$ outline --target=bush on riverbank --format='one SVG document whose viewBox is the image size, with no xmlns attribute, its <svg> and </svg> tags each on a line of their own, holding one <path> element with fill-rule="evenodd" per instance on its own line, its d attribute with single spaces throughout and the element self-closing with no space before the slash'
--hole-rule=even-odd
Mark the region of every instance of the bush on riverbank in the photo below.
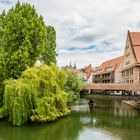
<svg viewBox="0 0 140 140">
<path fill-rule="evenodd" d="M 77 100 L 78 101 L 80 95 L 79 94 L 80 90 L 82 89 L 83 83 L 82 78 L 73 70 L 65 69 L 66 74 L 68 75 L 67 80 L 64 86 L 65 91 L 68 93 L 68 105 L 74 104 Z"/>
<path fill-rule="evenodd" d="M 34 122 L 42 122 L 51 121 L 63 116 L 64 116 L 70 113 L 70 111 L 67 106 L 67 93 L 63 91 L 63 88 L 66 81 L 66 75 L 63 71 L 58 69 L 55 65 L 49 66 L 43 65 L 37 68 L 29 68 L 23 72 L 22 77 L 16 80 L 9 80 L 5 82 L 5 88 L 3 102 L 3 106 L 0 110 L 0 118 L 7 117 L 8 117 L 11 122 L 15 125 L 21 125 L 25 123 L 29 120 L 33 121 Z"/>
</svg>

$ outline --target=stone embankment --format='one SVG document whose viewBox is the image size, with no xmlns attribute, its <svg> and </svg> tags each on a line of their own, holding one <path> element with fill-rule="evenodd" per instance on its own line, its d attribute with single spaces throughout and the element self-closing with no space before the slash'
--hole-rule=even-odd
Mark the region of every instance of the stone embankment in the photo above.
<svg viewBox="0 0 140 140">
<path fill-rule="evenodd" d="M 140 101 L 133 101 L 123 100 L 122 102 L 136 109 L 140 109 Z"/>
</svg>

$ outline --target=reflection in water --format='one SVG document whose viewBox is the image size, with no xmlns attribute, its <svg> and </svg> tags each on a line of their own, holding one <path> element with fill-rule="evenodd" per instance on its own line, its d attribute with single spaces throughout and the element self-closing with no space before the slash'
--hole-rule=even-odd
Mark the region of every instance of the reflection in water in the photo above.
<svg viewBox="0 0 140 140">
<path fill-rule="evenodd" d="M 140 112 L 136 110 L 135 110 L 128 106 L 117 101 L 95 101 L 95 107 L 91 110 L 89 110 L 88 104 L 86 101 L 86 105 L 81 105 L 72 107 L 73 111 L 71 115 L 54 122 L 43 124 L 34 124 L 26 125 L 22 127 L 13 127 L 9 122 L 0 120 L 0 140 L 55 140 L 94 140 L 139 140 L 140 136 Z"/>
<path fill-rule="evenodd" d="M 94 140 L 92 139 L 97 140 L 118 140 L 119 138 L 111 133 L 107 131 L 106 131 L 103 129 L 91 128 L 93 129 L 89 128 L 85 128 L 83 131 L 83 133 L 82 131 L 78 139 L 83 140 Z"/>
<path fill-rule="evenodd" d="M 37 140 L 72 140 L 76 140 L 78 136 L 79 132 L 82 128 L 82 125 L 79 120 L 80 118 L 80 114 L 76 113 L 75 113 L 71 115 L 64 118 L 62 118 L 57 121 L 51 123 L 41 124 L 30 125 L 21 127 L 14 127 L 10 124 L 6 122 L 0 122 L 0 140 Z"/>
</svg>

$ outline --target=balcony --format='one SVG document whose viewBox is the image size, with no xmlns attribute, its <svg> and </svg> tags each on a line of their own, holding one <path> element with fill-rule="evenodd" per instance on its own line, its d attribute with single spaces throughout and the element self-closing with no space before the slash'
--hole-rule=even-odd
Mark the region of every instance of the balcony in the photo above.
<svg viewBox="0 0 140 140">
<path fill-rule="evenodd" d="M 114 75 L 109 75 L 111 76 L 98 77 L 94 78 L 96 77 L 94 77 L 93 81 L 97 81 L 100 82 L 98 81 L 109 80 L 114 80 Z"/>
</svg>

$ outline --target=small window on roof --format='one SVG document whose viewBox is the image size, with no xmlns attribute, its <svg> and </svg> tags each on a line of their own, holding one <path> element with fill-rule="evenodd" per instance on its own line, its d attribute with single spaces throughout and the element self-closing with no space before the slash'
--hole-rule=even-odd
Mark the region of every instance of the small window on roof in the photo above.
<svg viewBox="0 0 140 140">
<path fill-rule="evenodd" d="M 128 61 L 127 60 L 126 65 L 130 64 L 130 61 Z"/>
<path fill-rule="evenodd" d="M 102 69 L 100 69 L 95 72 L 97 73 L 101 73 L 102 71 Z"/>
<path fill-rule="evenodd" d="M 113 67 L 111 66 L 106 68 L 107 71 L 111 71 Z"/>
<path fill-rule="evenodd" d="M 130 52 L 126 54 L 126 57 L 130 56 Z"/>
<path fill-rule="evenodd" d="M 127 50 L 129 47 L 129 45 L 127 45 L 126 48 Z"/>
</svg>

